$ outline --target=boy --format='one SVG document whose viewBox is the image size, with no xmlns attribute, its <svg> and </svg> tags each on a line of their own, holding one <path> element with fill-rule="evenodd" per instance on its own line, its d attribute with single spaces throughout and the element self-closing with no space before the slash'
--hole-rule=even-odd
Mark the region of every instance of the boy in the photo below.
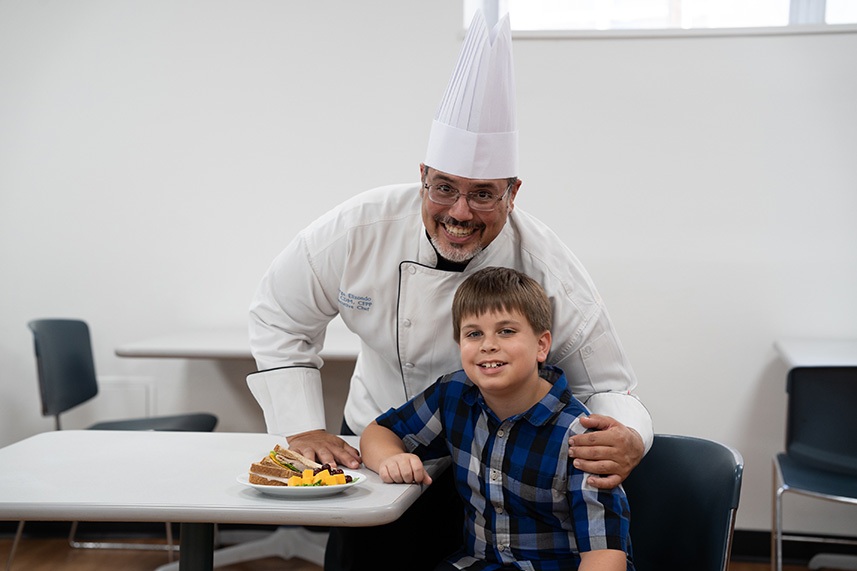
<svg viewBox="0 0 857 571">
<path fill-rule="evenodd" d="M 544 364 L 551 346 L 551 305 L 544 291 L 535 281 L 512 268 L 487 268 L 473 274 L 458 288 L 453 301 L 453 324 L 464 370 L 446 375 L 409 402 L 378 417 L 361 435 L 361 449 L 365 465 L 379 474 L 385 482 L 431 484 L 431 479 L 422 466 L 425 459 L 452 456 L 456 487 L 465 504 L 465 546 L 437 567 L 437 571 L 461 569 L 486 571 L 504 569 L 630 571 L 629 509 L 623 489 L 598 490 L 586 483 L 588 475 L 573 468 L 567 454 L 569 436 L 585 431 L 578 418 L 589 413 L 571 394 L 562 370 Z"/>
</svg>

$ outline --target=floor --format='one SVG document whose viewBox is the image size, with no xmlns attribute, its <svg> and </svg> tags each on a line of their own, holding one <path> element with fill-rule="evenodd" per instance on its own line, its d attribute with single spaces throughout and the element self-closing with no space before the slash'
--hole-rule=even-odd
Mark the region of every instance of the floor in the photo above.
<svg viewBox="0 0 857 571">
<path fill-rule="evenodd" d="M 169 562 L 167 553 L 158 551 L 94 550 L 70 549 L 64 538 L 35 539 L 29 537 L 19 545 L 10 571 L 98 571 L 111 570 L 134 571 L 151 571 Z M 278 558 L 269 558 L 217 568 L 221 571 L 323 571 L 320 566 L 298 559 L 285 560 Z M 11 548 L 12 539 L 0 538 L 0 564 L 5 565 Z"/>
<path fill-rule="evenodd" d="M 11 571 L 98 571 L 111 570 L 134 571 L 151 571 L 168 562 L 168 554 L 161 552 L 98 550 L 71 550 L 63 538 L 35 539 L 30 538 L 21 543 L 16 554 Z M 270 558 L 218 568 L 221 571 L 322 571 L 321 567 L 299 559 L 284 560 L 277 558 Z M 730 564 L 730 571 L 770 571 L 770 563 L 736 563 Z M 0 563 L 5 564 L 12 542 L 11 538 L 0 538 Z M 783 571 L 807 571 L 806 567 L 786 566 Z"/>
</svg>

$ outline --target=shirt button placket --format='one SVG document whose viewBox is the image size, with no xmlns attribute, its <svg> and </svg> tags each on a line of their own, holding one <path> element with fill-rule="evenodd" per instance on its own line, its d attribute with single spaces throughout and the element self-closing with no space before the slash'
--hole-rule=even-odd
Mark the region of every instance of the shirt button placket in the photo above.
<svg viewBox="0 0 857 571">
<path fill-rule="evenodd" d="M 495 434 L 495 440 L 491 460 L 490 484 L 489 488 L 491 495 L 489 499 L 493 504 L 496 517 L 496 539 L 498 543 L 498 549 L 501 555 L 501 561 L 510 562 L 509 544 L 510 538 L 510 521 L 503 504 L 503 484 L 502 461 L 506 451 L 508 428 L 505 423 L 499 427 Z"/>
</svg>

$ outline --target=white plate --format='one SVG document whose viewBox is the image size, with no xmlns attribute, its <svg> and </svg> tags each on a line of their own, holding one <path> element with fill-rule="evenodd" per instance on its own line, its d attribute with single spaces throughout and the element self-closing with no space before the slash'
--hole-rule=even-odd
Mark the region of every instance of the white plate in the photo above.
<svg viewBox="0 0 857 571">
<path fill-rule="evenodd" d="M 241 484 L 252 488 L 264 494 L 268 495 L 295 499 L 327 496 L 337 494 L 363 482 L 367 478 L 357 472 L 347 470 L 343 470 L 344 474 L 352 476 L 352 481 L 345 484 L 322 486 L 280 486 L 255 484 L 249 482 L 249 477 L 247 473 L 242 474 L 237 477 L 237 481 Z"/>
</svg>

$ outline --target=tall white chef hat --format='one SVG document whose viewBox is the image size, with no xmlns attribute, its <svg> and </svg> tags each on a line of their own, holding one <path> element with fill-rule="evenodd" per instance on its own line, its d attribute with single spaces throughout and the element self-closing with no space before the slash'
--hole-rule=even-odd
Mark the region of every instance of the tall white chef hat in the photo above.
<svg viewBox="0 0 857 571">
<path fill-rule="evenodd" d="M 508 13 L 489 32 L 482 11 L 477 11 L 466 35 L 458 61 L 433 121 L 425 161 L 425 165 L 450 174 L 467 178 L 490 179 L 513 177 L 518 175 L 518 137 L 516 121 L 516 105 L 511 33 Z"/>
</svg>

